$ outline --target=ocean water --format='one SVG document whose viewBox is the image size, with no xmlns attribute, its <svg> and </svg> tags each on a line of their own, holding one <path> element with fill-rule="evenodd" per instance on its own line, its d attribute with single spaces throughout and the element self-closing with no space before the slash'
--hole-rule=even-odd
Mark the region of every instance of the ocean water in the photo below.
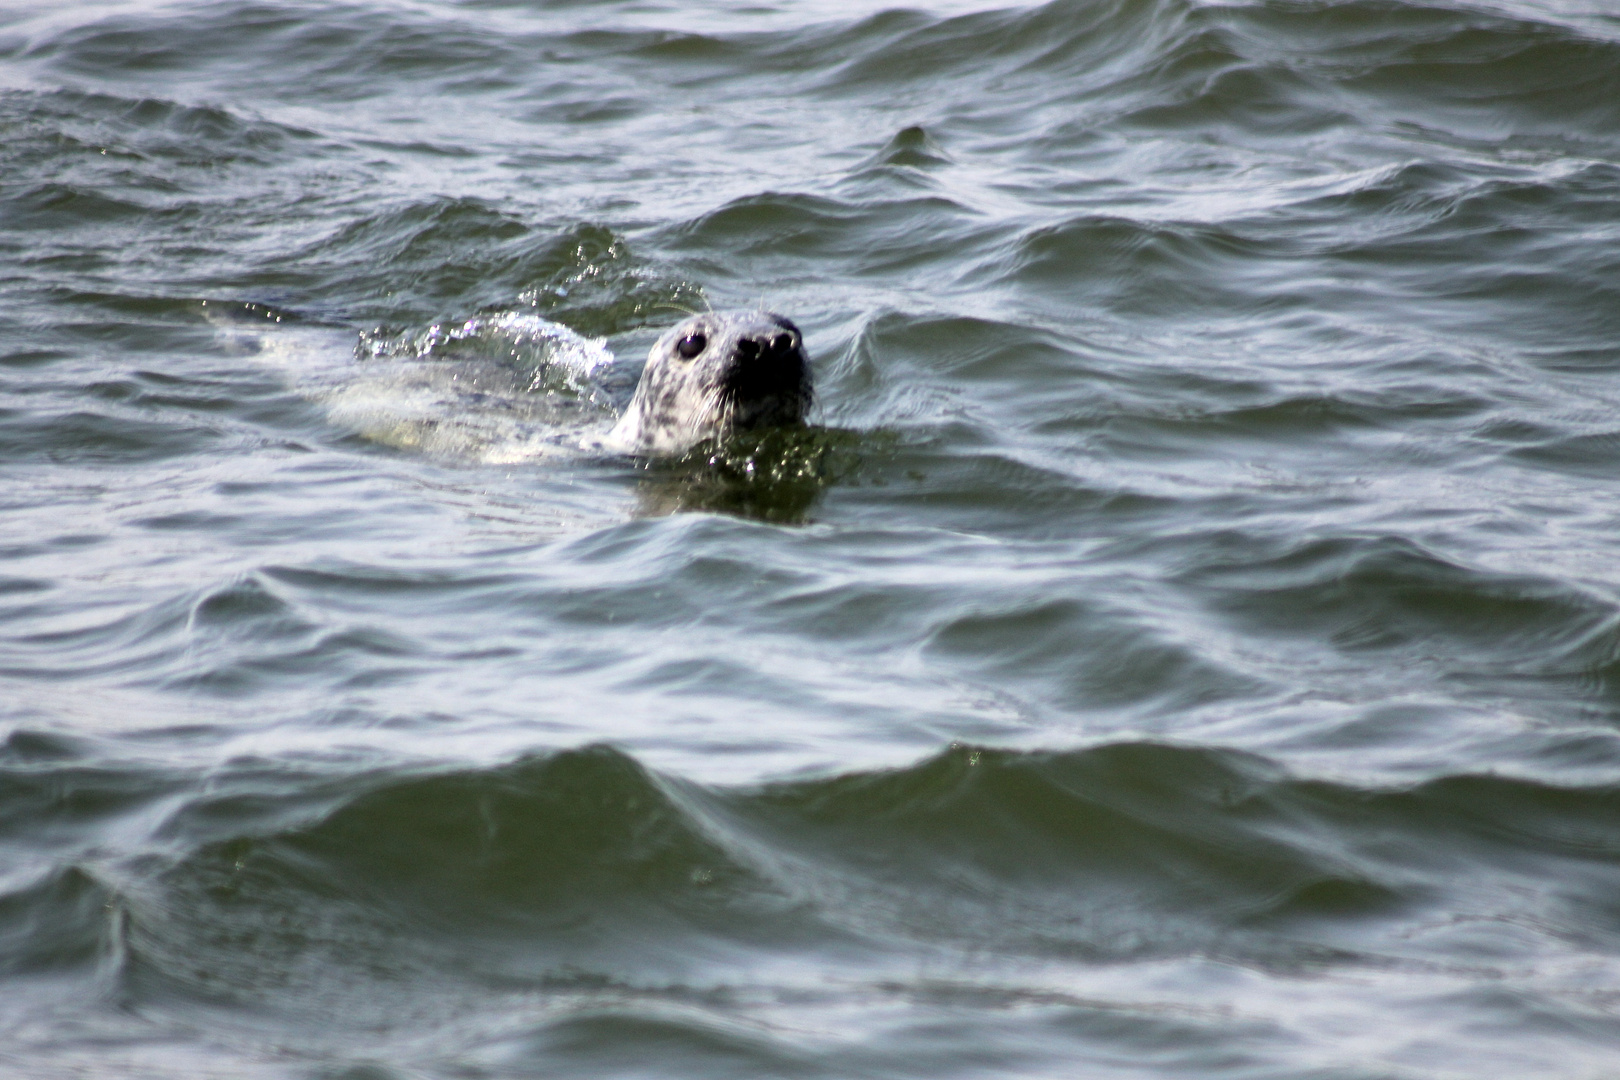
<svg viewBox="0 0 1620 1080">
<path fill-rule="evenodd" d="M 1620 1077 L 1620 12 L 1610 0 L 917 0 L 88 1 L 0 6 L 0 1076 L 26 1078 L 1243 1078 L 1343 1080 Z M 803 327 L 818 383 L 814 423 L 651 462 L 594 452 L 655 337 L 689 311 L 766 306 Z"/>
</svg>

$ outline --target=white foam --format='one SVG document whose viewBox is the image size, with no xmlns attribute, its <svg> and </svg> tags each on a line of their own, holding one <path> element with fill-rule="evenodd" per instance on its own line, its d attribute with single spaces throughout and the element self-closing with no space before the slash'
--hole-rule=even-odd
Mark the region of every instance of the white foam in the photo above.
<svg viewBox="0 0 1620 1080">
<path fill-rule="evenodd" d="M 422 330 L 389 337 L 363 334 L 356 352 L 374 359 L 427 358 L 461 351 L 454 347 L 468 342 L 493 359 L 495 353 L 520 365 L 544 365 L 584 380 L 615 361 L 603 338 L 588 338 L 563 325 L 526 312 L 501 312 L 474 316 L 459 324 L 434 323 Z"/>
<path fill-rule="evenodd" d="M 595 379 L 615 362 L 603 338 L 587 338 L 565 326 L 526 312 L 497 312 L 398 334 L 362 333 L 357 343 L 346 332 L 290 326 L 252 327 L 216 322 L 235 347 L 287 372 L 299 392 L 322 404 L 334 423 L 374 441 L 397 448 L 480 463 L 507 464 L 573 455 L 596 445 L 614 417 Z"/>
</svg>

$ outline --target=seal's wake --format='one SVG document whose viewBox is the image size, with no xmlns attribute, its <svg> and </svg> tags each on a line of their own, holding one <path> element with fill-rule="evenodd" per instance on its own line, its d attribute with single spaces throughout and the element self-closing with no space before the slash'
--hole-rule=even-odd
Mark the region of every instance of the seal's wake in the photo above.
<svg viewBox="0 0 1620 1080">
<path fill-rule="evenodd" d="M 527 313 L 506 312 L 475 316 L 457 324 L 434 324 L 422 330 L 392 335 L 363 334 L 354 351 L 360 362 L 357 377 L 330 392 L 325 400 L 335 420 L 369 438 L 389 445 L 497 464 L 576 454 L 613 422 L 615 357 L 602 338 L 587 338 L 565 326 Z"/>
<path fill-rule="evenodd" d="M 603 339 L 585 337 L 565 326 L 525 312 L 497 312 L 401 332 L 349 330 L 304 322 L 294 315 L 258 303 L 202 301 L 201 313 L 220 333 L 227 348 L 283 373 L 298 394 L 318 404 L 334 425 L 377 443 L 454 460 L 499 464 L 578 455 L 609 431 L 635 375 L 621 371 Z"/>
<path fill-rule="evenodd" d="M 497 464 L 597 454 L 667 457 L 744 432 L 801 427 L 812 402 L 811 368 L 798 327 L 780 315 L 759 311 L 697 314 L 665 332 L 654 344 L 636 382 L 634 367 L 619 362 L 602 338 L 588 338 L 563 325 L 526 312 L 497 312 L 401 332 L 363 332 L 352 348 L 353 363 L 335 364 L 340 330 L 259 323 L 250 329 L 218 308 L 209 316 L 239 347 L 288 370 L 301 393 L 320 403 L 334 423 L 375 442 L 439 456 Z"/>
</svg>

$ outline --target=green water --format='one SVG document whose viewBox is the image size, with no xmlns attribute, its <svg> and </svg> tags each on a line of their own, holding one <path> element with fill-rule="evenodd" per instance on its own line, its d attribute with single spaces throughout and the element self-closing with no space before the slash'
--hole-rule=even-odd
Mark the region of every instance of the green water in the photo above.
<svg viewBox="0 0 1620 1080">
<path fill-rule="evenodd" d="M 192 2 L 0 7 L 0 1074 L 22 1078 L 1267 1078 L 1608 1078 L 1620 1073 L 1620 17 L 1606 0 L 1068 0 L 1018 7 L 812 3 Z M 657 335 L 689 311 L 762 305 L 803 327 L 818 389 L 814 423 L 651 462 L 595 452 Z"/>
</svg>

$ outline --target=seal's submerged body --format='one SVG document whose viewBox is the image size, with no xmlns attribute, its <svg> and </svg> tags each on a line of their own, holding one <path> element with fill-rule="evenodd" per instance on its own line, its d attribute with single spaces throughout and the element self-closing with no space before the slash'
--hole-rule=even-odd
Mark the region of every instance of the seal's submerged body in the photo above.
<svg viewBox="0 0 1620 1080">
<path fill-rule="evenodd" d="M 664 334 L 653 347 L 630 402 L 606 440 L 607 447 L 629 453 L 649 455 L 678 454 L 705 440 L 725 437 L 735 431 L 802 423 L 812 400 L 810 366 L 799 329 L 783 317 L 768 312 L 708 313 L 689 318 Z"/>
</svg>

